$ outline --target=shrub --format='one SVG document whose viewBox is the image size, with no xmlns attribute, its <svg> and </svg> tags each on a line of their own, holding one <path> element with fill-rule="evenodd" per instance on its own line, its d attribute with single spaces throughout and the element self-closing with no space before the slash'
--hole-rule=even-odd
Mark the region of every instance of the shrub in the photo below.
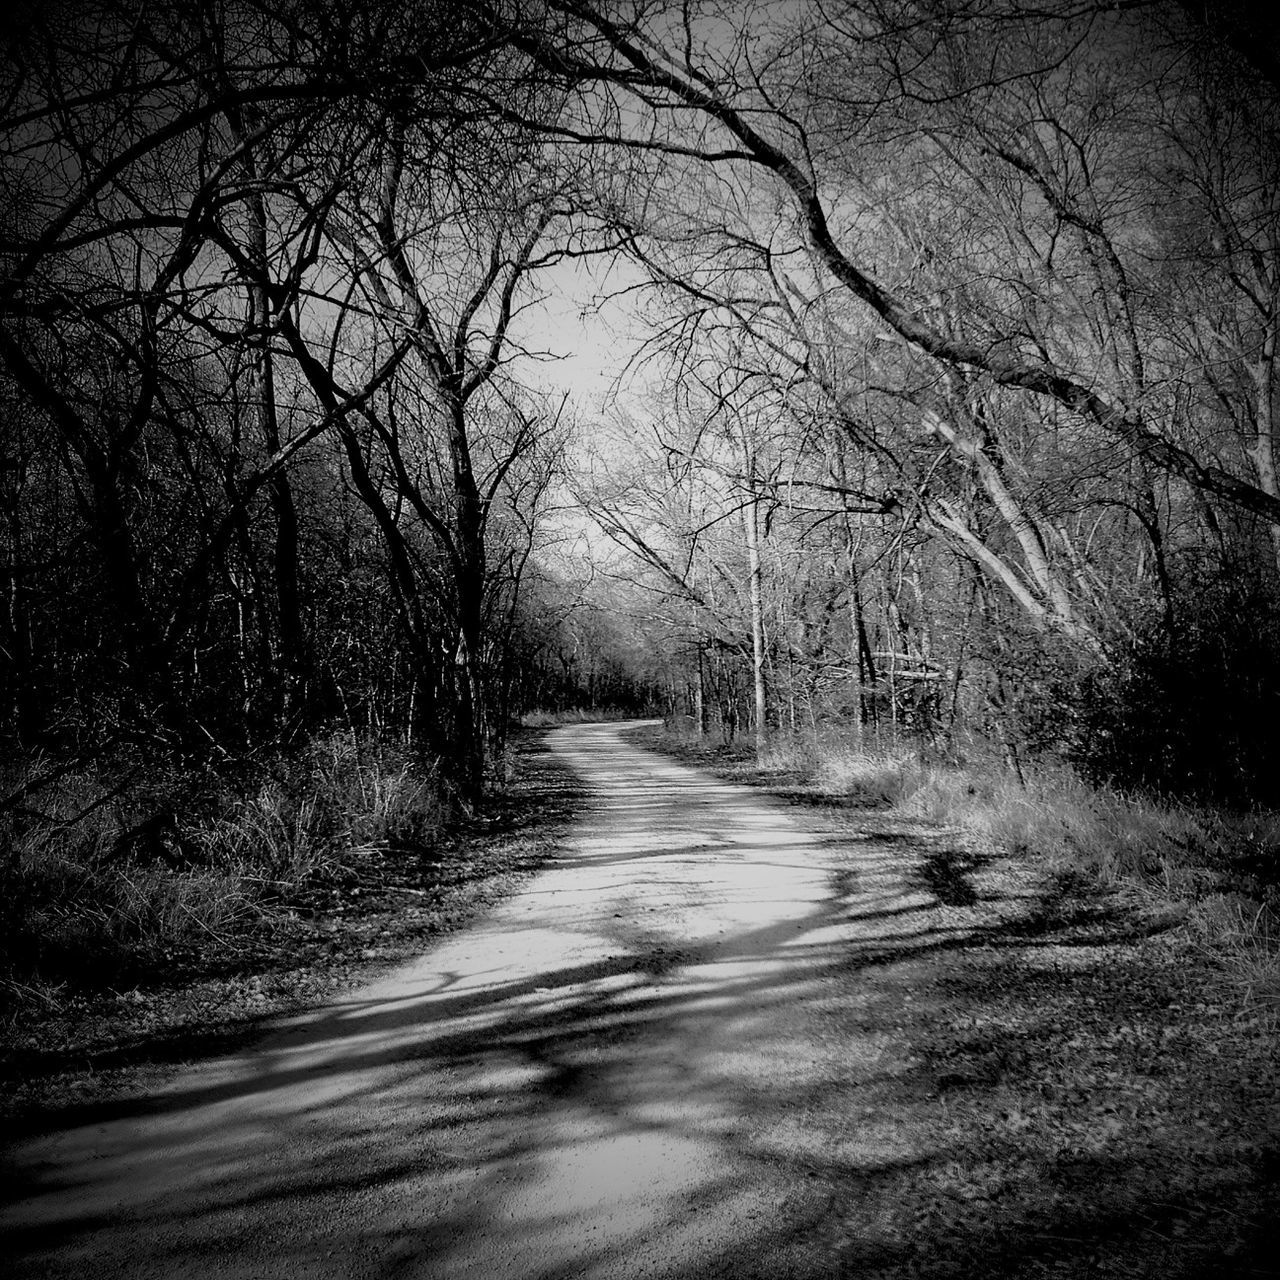
<svg viewBox="0 0 1280 1280">
<path fill-rule="evenodd" d="M 1185 583 L 1179 595 L 1174 628 L 1157 619 L 1147 620 L 1110 664 L 1083 680 L 1076 702 L 1080 730 L 1069 746 L 1069 758 L 1089 781 L 1171 797 L 1239 806 L 1274 803 L 1280 766 L 1280 667 L 1274 659 L 1280 644 L 1280 611 L 1267 593 L 1243 581 L 1197 577 Z"/>
</svg>

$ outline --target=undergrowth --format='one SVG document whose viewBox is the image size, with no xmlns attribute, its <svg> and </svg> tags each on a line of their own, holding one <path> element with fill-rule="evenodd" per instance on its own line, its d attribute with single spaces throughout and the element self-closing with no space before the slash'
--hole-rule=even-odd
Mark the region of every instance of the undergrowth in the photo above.
<svg viewBox="0 0 1280 1280">
<path fill-rule="evenodd" d="M 429 857 L 451 815 L 444 787 L 432 766 L 410 758 L 402 748 L 360 740 L 350 733 L 336 733 L 314 741 L 292 755 L 238 761 L 215 770 L 158 772 L 121 760 L 63 774 L 0 809 L 0 1006 L 58 989 L 91 989 L 162 976 L 186 954 L 255 929 L 267 929 L 304 891 L 334 877 L 360 856 L 379 849 L 412 849 Z M 9 765 L 0 781 L 0 795 L 18 796 L 42 762 Z"/>
</svg>

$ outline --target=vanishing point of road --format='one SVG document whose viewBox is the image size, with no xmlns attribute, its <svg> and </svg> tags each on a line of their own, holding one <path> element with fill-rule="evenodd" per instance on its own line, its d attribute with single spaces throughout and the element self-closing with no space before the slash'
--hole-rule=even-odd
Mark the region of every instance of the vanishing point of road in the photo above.
<svg viewBox="0 0 1280 1280">
<path fill-rule="evenodd" d="M 11 1154 L 21 1189 L 0 1212 L 10 1277 L 401 1277 L 431 1280 L 828 1277 L 848 1197 L 875 1169 L 906 1168 L 916 1155 L 912 1130 L 864 1105 L 878 1080 L 904 1075 L 900 1045 L 857 1017 L 857 957 L 922 946 L 934 899 L 905 873 L 901 846 L 806 820 L 806 814 L 632 746 L 618 725 L 584 725 L 555 730 L 550 744 L 590 787 L 591 806 L 548 867 L 480 921 L 371 985 L 285 1023 L 249 1052 L 187 1071 L 154 1096 L 125 1101 L 108 1119 L 21 1142 Z"/>
</svg>

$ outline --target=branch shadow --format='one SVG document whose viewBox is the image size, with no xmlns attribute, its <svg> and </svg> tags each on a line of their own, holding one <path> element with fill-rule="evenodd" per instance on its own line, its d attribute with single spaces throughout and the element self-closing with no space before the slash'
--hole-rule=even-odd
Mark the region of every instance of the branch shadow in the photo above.
<svg viewBox="0 0 1280 1280">
<path fill-rule="evenodd" d="M 855 1100 L 892 1128 L 896 1107 L 1004 1086 L 1031 1070 L 1039 1028 L 959 1044 L 945 1063 L 923 1052 L 905 1066 L 875 1048 L 899 1025 L 882 992 L 865 1009 L 868 1049 L 855 1061 L 850 1034 L 825 1057 L 798 1061 L 790 1031 L 806 1018 L 820 1024 L 833 990 L 857 990 L 879 972 L 980 947 L 992 953 L 1097 942 L 1098 930 L 1131 939 L 1147 927 L 1118 911 L 1075 918 L 1058 902 L 985 899 L 1014 913 L 995 924 L 954 912 L 979 900 L 970 875 L 979 863 L 948 850 L 916 850 L 913 884 L 902 842 L 837 837 L 734 845 L 733 814 L 708 789 L 705 815 L 692 809 L 684 856 L 699 856 L 700 823 L 721 842 L 719 852 L 778 869 L 807 850 L 835 864 L 821 896 L 793 915 L 712 937 L 672 940 L 658 922 L 605 923 L 606 954 L 576 958 L 572 947 L 505 980 L 496 954 L 490 970 L 440 970 L 430 988 L 352 995 L 260 1040 L 253 1052 L 157 1094 L 43 1114 L 6 1138 L 14 1150 L 0 1171 L 1 1220 L 15 1275 L 74 1275 L 90 1259 L 94 1275 L 213 1274 L 289 1274 L 544 1280 L 643 1274 L 677 1280 L 735 1277 L 917 1276 L 1087 1274 L 1099 1239 L 1132 1263 L 1124 1233 L 1145 1213 L 1155 1239 L 1206 1186 L 1227 1187 L 1229 1169 L 1203 1162 L 1157 1202 L 1153 1184 L 1097 1155 L 1068 1167 L 1028 1171 L 1045 1193 L 992 1223 L 979 1212 L 940 1221 L 912 1239 L 876 1227 L 902 1192 L 967 1154 L 938 1132 L 917 1133 L 888 1148 L 804 1129 L 805 1116 L 848 1112 Z M 1261 1260 L 1261 1235 L 1247 1235 L 1234 1257 L 1171 1250 L 1147 1276 L 1250 1275 Z M 585 865 L 649 877 L 670 846 L 647 846 L 642 832 L 624 853 L 585 853 Z M 1026 1000 L 1042 999 L 1046 980 L 1070 992 L 1090 971 L 1038 976 Z M 1153 1170 L 1180 1158 L 1173 1146 L 1150 1153 Z"/>
</svg>

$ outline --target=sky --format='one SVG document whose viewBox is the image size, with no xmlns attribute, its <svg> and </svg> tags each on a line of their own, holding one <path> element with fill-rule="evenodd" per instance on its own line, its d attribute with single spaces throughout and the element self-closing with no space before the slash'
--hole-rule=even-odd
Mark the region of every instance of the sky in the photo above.
<svg viewBox="0 0 1280 1280">
<path fill-rule="evenodd" d="M 529 348 L 547 352 L 547 358 L 520 362 L 519 376 L 553 395 L 568 391 L 578 415 L 598 416 L 606 411 L 615 395 L 626 396 L 627 366 L 645 337 L 634 294 L 617 295 L 641 279 L 636 269 L 620 262 L 607 267 L 569 261 L 549 270 L 539 281 L 549 296 L 530 307 L 522 318 L 521 336 Z"/>
</svg>

